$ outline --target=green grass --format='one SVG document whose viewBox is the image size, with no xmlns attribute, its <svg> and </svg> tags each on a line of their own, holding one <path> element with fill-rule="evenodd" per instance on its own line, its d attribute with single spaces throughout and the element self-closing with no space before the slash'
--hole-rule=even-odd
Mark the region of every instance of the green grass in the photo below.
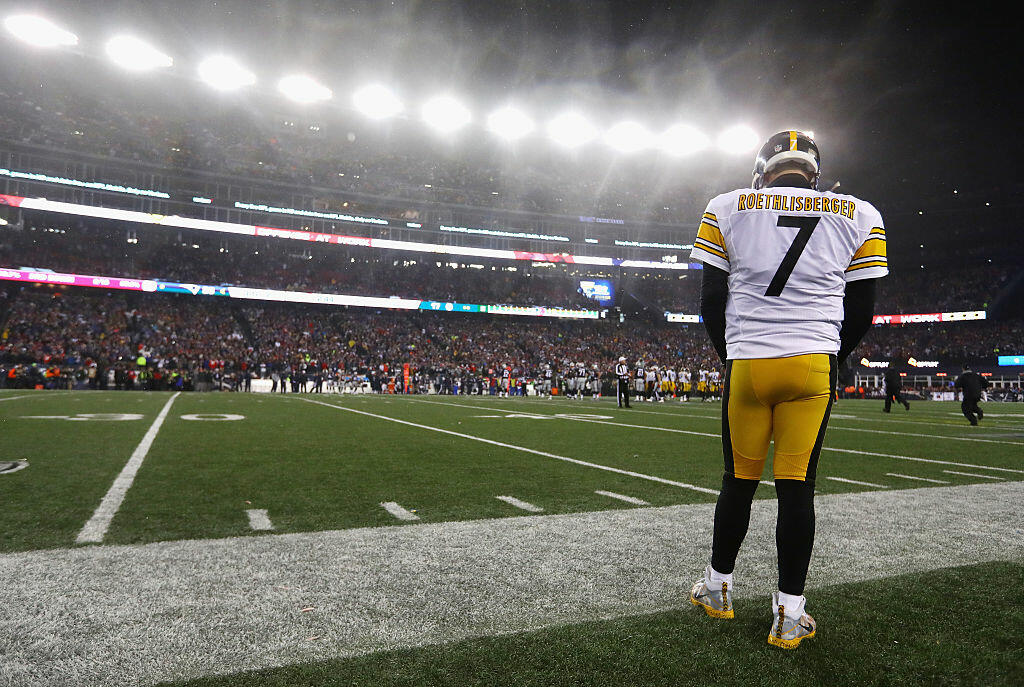
<svg viewBox="0 0 1024 687">
<path fill-rule="evenodd" d="M 637 404 L 633 410 L 619 410 L 610 402 L 462 397 L 317 396 L 316 400 L 384 417 L 369 417 L 288 397 L 239 394 L 182 394 L 175 402 L 105 539 L 105 544 L 251 535 L 245 509 L 266 508 L 278 533 L 401 524 L 378 505 L 394 500 L 429 522 L 524 515 L 494 496 L 511 495 L 542 507 L 549 514 L 633 507 L 593 493 L 604 490 L 638 497 L 656 506 L 714 501 L 714 495 L 521 451 L 519 447 L 710 489 L 719 487 L 722 465 L 718 404 Z M 0 478 L 0 552 L 69 546 L 170 395 L 120 392 L 24 392 L 30 396 L 0 403 L 0 426 L 4 457 L 29 459 L 29 468 Z M 825 447 L 971 464 L 974 468 L 825 450 L 819 463 L 819 494 L 864 491 L 873 487 L 828 480 L 830 475 L 896 488 L 928 487 L 932 484 L 890 476 L 898 473 L 959 484 L 994 480 L 946 473 L 948 469 L 1019 480 L 1024 473 L 988 470 L 983 467 L 1024 468 L 1024 412 L 1013 405 L 987 405 L 989 415 L 979 428 L 968 427 L 954 403 L 916 403 L 909 414 L 900 409 L 885 417 L 877 401 L 843 401 L 837 406 Z M 139 413 L 145 417 L 130 421 L 77 421 L 25 418 L 32 415 L 74 415 L 82 413 Z M 189 413 L 236 413 L 245 419 L 231 422 L 195 422 L 180 418 Z M 429 430 L 442 429 L 510 445 L 502 446 Z M 774 489 L 762 485 L 757 497 L 774 498 Z M 384 418 L 393 418 L 424 427 L 393 423 Z"/>
<path fill-rule="evenodd" d="M 735 621 L 717 621 L 690 607 L 663 613 L 485 639 L 173 683 L 177 687 L 336 687 L 356 685 L 406 686 L 433 685 L 514 685 L 520 687 L 556 685 L 766 685 L 831 685 L 835 687 L 870 685 L 1019 685 L 1024 683 L 1024 655 L 1019 632 L 1024 625 L 1023 566 L 1011 563 L 991 563 L 863 583 L 838 585 L 814 591 L 808 609 L 818 620 L 818 636 L 790 652 L 771 647 L 765 641 L 772 618 L 764 599 L 737 601 Z"/>
<path fill-rule="evenodd" d="M 506 494 L 540 506 L 548 515 L 635 507 L 594 493 L 599 489 L 640 498 L 655 506 L 714 502 L 715 495 L 683 486 L 718 489 L 722 468 L 719 403 L 636 404 L 633 410 L 618 410 L 611 402 L 463 397 L 308 396 L 304 398 L 241 394 L 183 394 L 177 397 L 104 540 L 104 545 L 237 536 L 266 537 L 249 529 L 246 509 L 266 509 L 278 533 L 403 525 L 380 506 L 395 500 L 426 523 L 523 516 L 527 514 L 494 498 Z M 176 683 L 181 687 L 261 685 L 815 685 L 1024 685 L 1020 628 L 1024 626 L 1024 566 L 1011 550 L 1010 561 L 813 589 L 809 609 L 819 620 L 819 637 L 792 653 L 765 644 L 770 618 L 765 600 L 740 599 L 734 622 L 713 621 L 692 608 L 564 627 Z M 0 478 L 0 553 L 70 546 L 171 395 L 136 392 L 5 392 L 0 392 L 2 459 L 27 459 L 30 467 Z M 981 427 L 968 427 L 955 403 L 918 403 L 884 416 L 878 401 L 843 401 L 837 406 L 825 444 L 821 457 L 817 487 L 820 495 L 943 486 L 894 476 L 898 473 L 956 485 L 1024 479 L 1024 408 L 990 404 Z M 221 413 L 243 415 L 239 421 L 190 421 L 182 415 Z M 134 420 L 68 420 L 92 413 L 141 414 Z M 829 479 L 839 477 L 877 484 L 877 488 Z M 757 498 L 774 498 L 774 489 L 763 484 Z"/>
</svg>

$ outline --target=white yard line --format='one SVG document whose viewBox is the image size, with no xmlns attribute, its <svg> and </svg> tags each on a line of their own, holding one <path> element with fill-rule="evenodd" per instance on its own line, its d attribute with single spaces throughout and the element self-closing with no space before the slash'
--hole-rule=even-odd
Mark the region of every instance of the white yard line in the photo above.
<svg viewBox="0 0 1024 687">
<path fill-rule="evenodd" d="M 538 506 L 511 496 L 504 495 L 502 496 L 496 496 L 495 498 L 506 503 L 522 510 L 535 513 L 539 513 L 544 511 L 544 509 Z"/>
<path fill-rule="evenodd" d="M 717 496 L 719 492 L 716 490 L 645 474 L 581 460 L 498 441 L 441 428 L 428 426 L 391 417 L 322 402 L 298 396 L 292 396 L 297 400 L 315 404 L 338 410 L 362 415 L 417 428 L 428 431 L 432 431 L 505 448 L 541 456 L 596 469 L 692 490 Z"/>
<path fill-rule="evenodd" d="M 853 427 L 848 427 L 835 423 L 847 420 L 874 420 L 896 422 L 887 418 L 865 418 L 851 417 L 839 419 L 832 418 L 829 423 L 830 430 L 925 438 L 944 439 L 969 442 L 1024 446 L 1024 442 L 989 439 L 920 433 L 891 431 Z M 721 422 L 721 414 L 707 415 L 685 410 L 681 412 L 667 412 L 635 408 L 630 410 L 631 414 L 637 413 L 689 419 L 698 419 Z M 562 402 L 566 406 L 577 406 L 577 404 Z M 927 423 L 918 421 L 912 424 L 922 425 Z"/>
<path fill-rule="evenodd" d="M 28 395 L 18 395 L 20 396 L 0 397 L 0 402 L 9 401 L 27 398 L 31 397 Z"/>
<path fill-rule="evenodd" d="M 766 485 L 774 487 L 776 482 L 772 481 L 766 480 L 761 480 L 760 483 Z"/>
<path fill-rule="evenodd" d="M 639 429 L 669 432 L 720 439 L 720 434 L 694 431 L 671 428 L 666 428 L 647 425 L 641 425 L 573 416 L 567 413 L 563 416 L 517 410 L 515 411 L 504 411 L 509 413 L 514 412 L 521 415 L 531 415 L 537 417 L 553 418 L 580 422 L 584 422 Z M 462 404 L 437 401 L 429 401 L 421 399 L 406 399 L 412 402 L 436 405 L 444 405 L 469 409 L 489 409 L 482 406 L 473 406 Z"/>
<path fill-rule="evenodd" d="M 650 506 L 649 502 L 643 500 L 638 498 L 613 492 L 602 490 L 597 490 L 593 493 L 636 505 L 641 506 Z"/>
<path fill-rule="evenodd" d="M 970 468 L 1024 474 L 1024 470 L 1008 468 L 995 467 L 973 464 L 892 454 L 838 448 L 825 446 L 821 450 L 826 451 L 881 457 L 893 459 Z M 575 417 L 562 417 L 537 413 L 525 413 L 521 410 L 516 413 L 544 417 L 553 417 L 570 421 L 586 422 L 631 428 L 700 436 L 719 439 L 721 435 L 717 433 L 707 433 L 647 425 L 639 425 Z M 462 404 L 428 401 L 417 399 L 407 399 L 414 402 L 442 405 L 446 405 L 470 409 L 481 409 L 481 406 L 471 406 Z"/>
<path fill-rule="evenodd" d="M 887 489 L 887 486 L 868 482 L 844 478 L 832 476 L 826 476 L 823 478 L 830 480 L 840 482 L 879 488 Z"/>
<path fill-rule="evenodd" d="M 944 474 L 945 473 L 956 475 L 987 479 L 1000 481 L 1004 478 L 987 475 L 964 472 L 949 470 L 943 470 Z"/>
<path fill-rule="evenodd" d="M 246 511 L 251 529 L 255 531 L 272 531 L 274 527 L 269 517 L 266 509 L 247 509 Z"/>
<path fill-rule="evenodd" d="M 1024 474 L 1024 470 L 980 465 L 941 460 L 898 455 L 847 449 L 823 447 L 823 450 L 836 452 L 883 457 L 902 460 L 960 467 L 964 467 L 1014 473 L 1020 474 Z"/>
<path fill-rule="evenodd" d="M 949 484 L 949 482 L 947 481 L 908 475 L 897 473 L 886 473 L 887 476 L 890 476 L 919 481 L 938 484 Z"/>
<path fill-rule="evenodd" d="M 117 477 L 92 516 L 83 527 L 75 541 L 80 544 L 102 542 L 114 516 L 119 509 L 140 468 L 175 400 L 182 392 L 176 392 L 170 397 Z"/>
<path fill-rule="evenodd" d="M 380 505 L 389 513 L 397 519 L 405 521 L 414 521 L 419 520 L 419 516 L 401 506 L 395 502 L 382 502 Z"/>
</svg>

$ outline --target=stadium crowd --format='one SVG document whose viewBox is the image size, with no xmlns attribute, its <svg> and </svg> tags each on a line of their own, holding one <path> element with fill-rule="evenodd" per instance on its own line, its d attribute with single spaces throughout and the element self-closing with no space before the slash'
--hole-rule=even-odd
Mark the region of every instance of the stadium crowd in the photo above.
<svg viewBox="0 0 1024 687">
<path fill-rule="evenodd" d="M 518 379 L 540 379 L 548 365 L 557 373 L 582 364 L 598 378 L 609 380 L 617 357 L 673 369 L 719 369 L 718 361 L 701 326 L 645 322 L 641 320 L 558 321 L 491 315 L 385 311 L 269 303 L 245 308 L 235 301 L 178 295 L 113 292 L 69 287 L 6 287 L 0 300 L 0 359 L 5 386 L 87 386 L 119 388 L 202 388 L 214 385 L 244 389 L 254 377 L 338 382 L 359 377 L 378 390 L 407 363 L 415 380 L 442 388 L 446 380 L 471 378 L 485 386 L 507 366 Z M 874 328 L 850 359 L 851 372 L 862 357 L 899 360 L 908 357 L 962 362 L 989 361 L 999 352 L 1024 350 L 1024 332 L 1018 323 L 972 322 L 954 325 L 915 325 Z"/>
<path fill-rule="evenodd" d="M 588 273 L 582 266 L 559 264 L 536 266 L 530 263 L 468 259 L 453 263 L 449 258 L 409 254 L 334 246 L 298 246 L 279 240 L 266 240 L 261 244 L 249 238 L 235 241 L 153 230 L 132 232 L 139 242 L 129 244 L 125 228 L 97 227 L 80 222 L 68 224 L 28 225 L 22 230 L 0 226 L 0 267 L 28 267 L 80 274 L 152 279 L 216 285 L 226 284 L 286 290 L 488 304 L 523 305 L 592 309 L 598 306 L 580 293 L 580 279 L 609 277 L 605 272 Z M 658 311 L 697 312 L 700 278 L 671 271 L 624 274 L 621 286 Z"/>
<path fill-rule="evenodd" d="M 518 377 L 538 378 L 546 365 L 558 369 L 582 363 L 606 376 L 618 355 L 669 365 L 716 366 L 714 354 L 701 329 L 603 321 L 567 322 L 496 316 L 393 312 L 277 304 L 243 308 L 234 303 L 185 296 L 129 294 L 39 287 L 17 294 L 10 288 L 0 315 L 0 364 L 6 365 L 7 384 L 58 385 L 93 382 L 107 386 L 103 374 L 129 375 L 148 384 L 191 383 L 198 379 L 223 381 L 231 387 L 255 375 L 319 376 L 362 375 L 375 379 L 408 363 L 415 373 L 436 377 L 460 375 L 494 377 L 494 372 L 507 366 L 516 369 Z"/>
</svg>

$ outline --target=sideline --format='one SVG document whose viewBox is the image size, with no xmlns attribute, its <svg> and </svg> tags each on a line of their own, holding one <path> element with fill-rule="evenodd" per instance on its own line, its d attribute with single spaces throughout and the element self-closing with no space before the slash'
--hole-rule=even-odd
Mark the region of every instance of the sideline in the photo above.
<svg viewBox="0 0 1024 687">
<path fill-rule="evenodd" d="M 504 518 L 300 533 L 78 548 L 0 554 L 5 606 L 0 616 L 0 685 L 146 686 L 222 674 L 504 634 L 671 609 L 692 615 L 685 627 L 699 627 L 706 618 L 686 602 L 686 592 L 707 563 L 714 503 L 652 508 L 628 508 L 562 515 L 518 515 Z M 817 535 L 806 595 L 821 587 L 991 561 L 1024 561 L 1023 522 L 1018 504 L 1024 499 L 1024 482 L 999 483 L 826 495 L 816 498 Z M 737 597 L 766 599 L 776 589 L 775 500 L 755 500 L 749 530 L 736 567 Z M 951 599 L 951 614 L 970 614 Z M 913 604 L 912 588 L 903 599 Z"/>
</svg>

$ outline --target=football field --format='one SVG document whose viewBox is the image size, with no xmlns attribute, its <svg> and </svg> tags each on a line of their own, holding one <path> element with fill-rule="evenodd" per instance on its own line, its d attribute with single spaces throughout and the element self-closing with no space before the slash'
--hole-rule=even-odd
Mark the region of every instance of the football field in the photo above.
<svg viewBox="0 0 1024 687">
<path fill-rule="evenodd" d="M 808 582 L 808 610 L 819 622 L 819 636 L 790 653 L 768 647 L 769 595 L 775 584 L 774 489 L 766 473 L 736 571 L 737 620 L 714 621 L 689 606 L 686 594 L 709 556 L 712 517 L 722 471 L 719 403 L 639 403 L 620 411 L 612 401 L 518 398 L 6 391 L 0 391 L 0 461 L 25 461 L 0 476 L 0 575 L 5 580 L 0 625 L 0 685 L 91 685 L 608 684 L 1019 684 L 1024 682 L 1024 515 L 1024 406 L 987 403 L 981 427 L 968 427 L 956 403 L 924 402 L 883 415 L 880 401 L 841 401 L 835 407 L 818 468 L 816 545 Z"/>
</svg>

